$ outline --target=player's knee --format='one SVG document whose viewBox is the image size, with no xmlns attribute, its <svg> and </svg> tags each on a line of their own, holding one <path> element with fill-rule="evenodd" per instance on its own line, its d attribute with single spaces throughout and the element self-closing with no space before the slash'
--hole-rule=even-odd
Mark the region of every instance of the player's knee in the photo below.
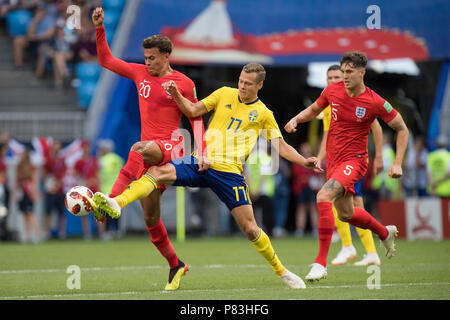
<svg viewBox="0 0 450 320">
<path fill-rule="evenodd" d="M 131 146 L 131 151 L 137 152 L 138 153 L 142 155 L 143 155 L 144 150 L 146 143 L 146 142 L 141 141 L 139 142 L 134 143 L 132 147 Z"/>
<path fill-rule="evenodd" d="M 259 235 L 259 228 L 256 224 L 252 223 L 247 223 L 242 226 L 242 230 L 248 240 L 252 240 L 256 239 Z"/>
<path fill-rule="evenodd" d="M 158 144 L 153 141 L 139 141 L 141 142 L 137 142 L 132 146 L 131 151 L 137 152 L 138 153 L 143 156 L 144 161 L 150 164 L 151 165 L 155 165 L 160 163 L 162 159 L 163 156 Z"/>
<path fill-rule="evenodd" d="M 147 170 L 147 174 L 148 173 L 152 176 L 157 180 L 161 180 L 160 179 L 164 174 L 164 172 L 163 167 L 156 166 L 152 166 Z"/>
<path fill-rule="evenodd" d="M 317 202 L 331 202 L 332 200 L 330 196 L 329 192 L 328 192 L 322 188 L 322 190 L 321 188 L 317 194 L 316 198 Z"/>
<path fill-rule="evenodd" d="M 352 217 L 353 216 L 353 212 L 349 212 L 345 210 L 341 210 L 337 209 L 338 214 L 338 218 L 342 221 L 344 222 L 348 222 Z"/>
<path fill-rule="evenodd" d="M 147 227 L 152 227 L 156 225 L 159 221 L 160 219 L 159 215 L 155 214 L 146 213 L 145 215 L 144 213 L 144 220 Z"/>
</svg>

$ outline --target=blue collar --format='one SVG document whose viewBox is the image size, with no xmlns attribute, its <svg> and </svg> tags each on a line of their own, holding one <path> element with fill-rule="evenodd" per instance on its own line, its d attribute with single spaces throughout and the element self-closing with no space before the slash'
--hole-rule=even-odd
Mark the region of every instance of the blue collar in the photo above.
<svg viewBox="0 0 450 320">
<path fill-rule="evenodd" d="M 244 104 L 249 105 L 256 103 L 258 100 L 259 102 L 259 97 L 257 97 L 254 101 L 247 103 Z M 243 103 L 240 98 L 238 94 L 238 101 L 241 103 Z"/>
</svg>

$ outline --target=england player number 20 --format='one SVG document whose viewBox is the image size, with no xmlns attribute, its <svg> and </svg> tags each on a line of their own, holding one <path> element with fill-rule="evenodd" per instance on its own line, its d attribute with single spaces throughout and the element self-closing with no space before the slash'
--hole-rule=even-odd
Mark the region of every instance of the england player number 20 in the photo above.
<svg viewBox="0 0 450 320">
<path fill-rule="evenodd" d="M 149 84 L 145 84 L 144 82 L 140 82 L 139 85 L 139 95 L 145 98 L 148 98 L 151 88 Z"/>
</svg>

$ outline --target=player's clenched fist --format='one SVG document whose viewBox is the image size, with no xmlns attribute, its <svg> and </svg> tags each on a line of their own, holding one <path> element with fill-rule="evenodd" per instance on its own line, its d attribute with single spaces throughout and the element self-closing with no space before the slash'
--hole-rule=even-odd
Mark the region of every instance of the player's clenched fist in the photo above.
<svg viewBox="0 0 450 320">
<path fill-rule="evenodd" d="M 398 165 L 394 164 L 389 168 L 388 173 L 389 177 L 394 178 L 400 178 L 402 175 L 402 167 Z"/>
<path fill-rule="evenodd" d="M 165 90 L 172 95 L 173 95 L 178 92 L 178 89 L 176 83 L 172 80 L 169 81 L 161 84 L 164 90 Z"/>
<path fill-rule="evenodd" d="M 284 128 L 286 132 L 291 133 L 296 132 L 297 130 L 297 121 L 295 117 L 294 117 L 286 124 Z"/>
<path fill-rule="evenodd" d="M 97 7 L 94 11 L 92 15 L 92 20 L 95 26 L 96 27 L 100 27 L 103 25 L 104 17 L 104 12 L 102 8 L 101 7 Z"/>
</svg>

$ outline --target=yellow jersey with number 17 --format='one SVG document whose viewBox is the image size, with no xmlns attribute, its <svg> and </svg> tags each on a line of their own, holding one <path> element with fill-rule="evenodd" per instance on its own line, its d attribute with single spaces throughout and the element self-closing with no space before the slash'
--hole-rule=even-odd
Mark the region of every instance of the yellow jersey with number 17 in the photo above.
<svg viewBox="0 0 450 320">
<path fill-rule="evenodd" d="M 271 110 L 268 109 L 262 101 L 258 98 L 251 102 L 247 103 L 243 103 L 240 99 L 236 88 L 222 87 L 207 97 L 201 100 L 208 111 L 215 110 L 205 134 L 207 153 L 211 168 L 215 170 L 242 174 L 244 164 L 255 145 L 259 136 L 261 134 L 269 141 L 275 138 L 283 137 Z"/>
</svg>

